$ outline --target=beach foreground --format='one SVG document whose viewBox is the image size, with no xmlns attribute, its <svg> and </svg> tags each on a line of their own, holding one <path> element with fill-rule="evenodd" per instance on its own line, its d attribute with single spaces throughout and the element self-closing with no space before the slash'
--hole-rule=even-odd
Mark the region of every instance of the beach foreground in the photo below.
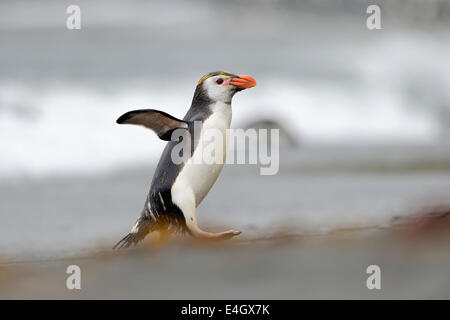
<svg viewBox="0 0 450 320">
<path fill-rule="evenodd" d="M 326 235 L 310 234 L 300 236 L 287 233 L 265 239 L 235 240 L 224 242 L 200 242 L 186 238 L 177 238 L 162 242 L 153 237 L 137 249 L 115 252 L 105 248 L 85 255 L 44 261 L 26 261 L 5 263 L 0 266 L 0 298 L 5 299 L 210 299 L 342 299 L 350 298 L 361 299 L 446 299 L 450 298 L 450 279 L 447 274 L 450 267 L 450 217 L 446 212 L 400 222 L 387 229 L 374 228 L 336 231 Z M 70 290 L 66 289 L 67 269 L 71 264 L 81 267 L 81 290 Z M 381 271 L 381 289 L 369 290 L 365 284 L 369 276 L 366 272 L 369 265 L 378 265 Z"/>
<path fill-rule="evenodd" d="M 438 149 L 394 149 L 303 150 L 283 154 L 279 175 L 261 177 L 257 166 L 226 166 L 220 178 L 198 210 L 199 223 L 204 229 L 221 231 L 233 228 L 244 232 L 233 240 L 221 242 L 200 242 L 181 234 L 161 242 L 157 233 L 133 250 L 111 251 L 115 242 L 128 232 L 141 210 L 153 170 L 150 166 L 98 176 L 57 177 L 42 179 L 21 179 L 14 183 L 0 184 L 1 211 L 9 214 L 2 224 L 0 266 L 0 298 L 125 299 L 218 299 L 387 298 L 450 298 L 450 232 L 450 223 L 448 195 L 450 191 L 449 156 Z M 67 290 L 67 267 L 75 264 L 81 268 L 81 290 Z M 370 265 L 379 265 L 381 272 L 381 290 L 369 290 L 366 285 Z"/>
</svg>

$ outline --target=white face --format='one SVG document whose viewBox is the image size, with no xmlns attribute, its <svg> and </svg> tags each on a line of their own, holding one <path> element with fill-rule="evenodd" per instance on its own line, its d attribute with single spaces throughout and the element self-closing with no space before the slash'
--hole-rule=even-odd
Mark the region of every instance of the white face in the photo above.
<svg viewBox="0 0 450 320">
<path fill-rule="evenodd" d="M 228 84 L 230 77 L 222 75 L 213 76 L 205 80 L 202 84 L 208 95 L 212 100 L 216 101 L 220 101 L 226 103 L 230 103 L 233 96 L 237 91 L 235 86 Z"/>
</svg>

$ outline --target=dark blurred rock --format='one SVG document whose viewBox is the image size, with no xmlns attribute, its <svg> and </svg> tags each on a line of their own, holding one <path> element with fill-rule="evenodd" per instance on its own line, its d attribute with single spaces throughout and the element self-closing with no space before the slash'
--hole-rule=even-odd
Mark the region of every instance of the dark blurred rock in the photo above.
<svg viewBox="0 0 450 320">
<path fill-rule="evenodd" d="M 259 129 L 266 129 L 270 132 L 271 129 L 279 129 L 279 137 L 280 139 L 279 144 L 280 148 L 300 148 L 299 138 L 292 135 L 292 133 L 287 130 L 285 126 L 278 122 L 274 120 L 270 119 L 262 119 L 250 123 L 244 126 L 245 131 L 250 128 Z"/>
</svg>

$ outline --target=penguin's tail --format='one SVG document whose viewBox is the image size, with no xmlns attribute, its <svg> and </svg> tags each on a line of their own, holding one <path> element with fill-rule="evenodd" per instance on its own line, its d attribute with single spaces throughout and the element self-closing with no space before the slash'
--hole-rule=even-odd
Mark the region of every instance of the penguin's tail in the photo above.
<svg viewBox="0 0 450 320">
<path fill-rule="evenodd" d="M 118 242 L 116 244 L 113 248 L 113 250 L 117 249 L 117 250 L 130 247 L 132 245 L 136 245 L 139 241 L 143 240 L 150 231 L 151 231 L 152 221 L 150 218 L 143 216 L 138 219 L 136 223 L 128 234 Z"/>
</svg>

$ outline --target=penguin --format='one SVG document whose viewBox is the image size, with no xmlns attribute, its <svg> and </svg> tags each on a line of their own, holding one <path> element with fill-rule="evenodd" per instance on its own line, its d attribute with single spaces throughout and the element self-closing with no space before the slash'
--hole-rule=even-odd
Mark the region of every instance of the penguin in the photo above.
<svg viewBox="0 0 450 320">
<path fill-rule="evenodd" d="M 164 149 L 155 171 L 145 203 L 140 216 L 128 234 L 115 245 L 113 249 L 127 248 L 138 243 L 150 233 L 156 231 L 162 235 L 169 233 L 187 233 L 195 238 L 214 239 L 229 239 L 240 234 L 240 231 L 231 230 L 215 233 L 202 230 L 197 224 L 196 209 L 212 187 L 219 175 L 223 167 L 224 161 L 220 163 L 199 163 L 192 160 L 201 152 L 200 146 L 206 135 L 208 129 L 220 130 L 222 134 L 223 160 L 226 155 L 226 132 L 230 125 L 232 117 L 231 100 L 237 92 L 256 86 L 255 78 L 247 75 L 237 75 L 222 71 L 207 73 L 198 81 L 194 94 L 191 105 L 183 119 L 179 119 L 162 111 L 151 109 L 145 109 L 130 111 L 119 117 L 116 122 L 120 124 L 138 125 L 153 130 L 161 140 L 168 141 Z M 186 154 L 186 161 L 173 161 L 173 150 L 182 143 L 189 144 L 190 154 Z M 184 135 L 174 134 L 178 132 Z"/>
</svg>

